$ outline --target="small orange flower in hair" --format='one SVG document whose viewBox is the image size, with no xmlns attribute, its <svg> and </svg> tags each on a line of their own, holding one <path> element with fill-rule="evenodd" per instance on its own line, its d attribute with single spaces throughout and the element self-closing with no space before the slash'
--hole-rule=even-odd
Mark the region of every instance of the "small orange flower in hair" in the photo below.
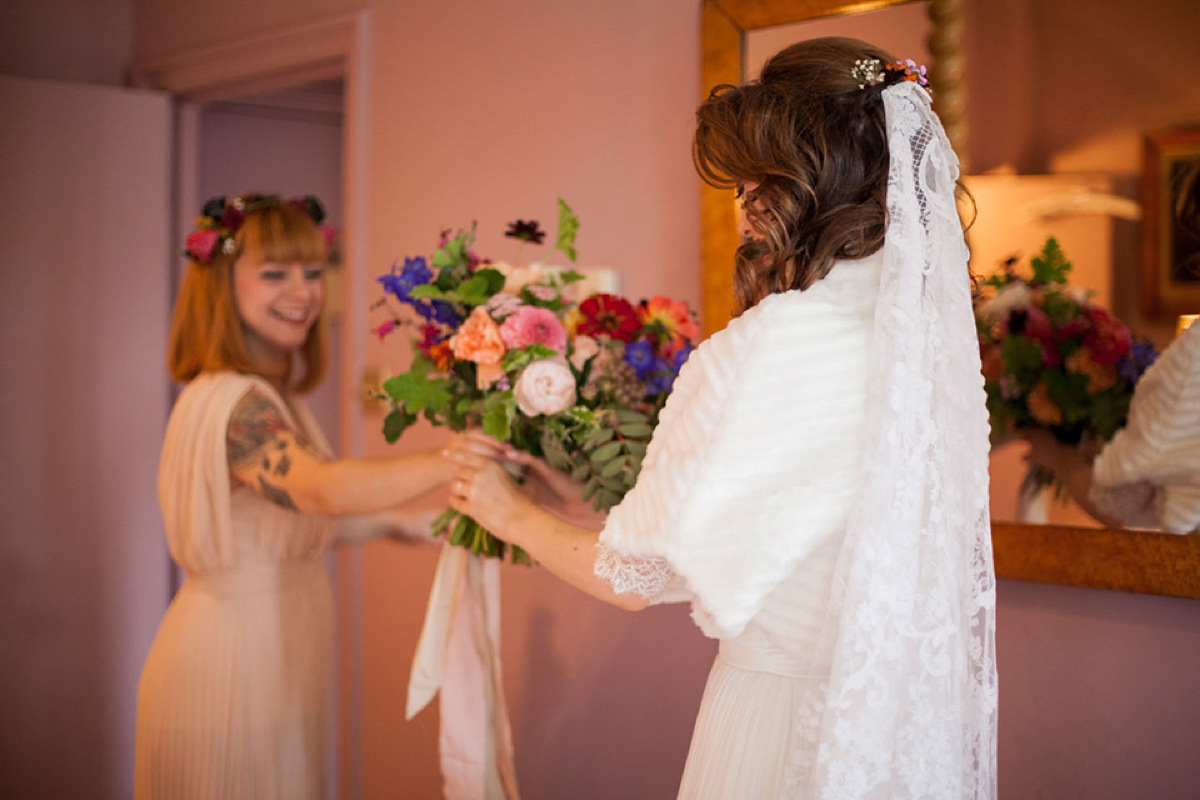
<svg viewBox="0 0 1200 800">
<path fill-rule="evenodd" d="M 852 78 L 858 83 L 860 89 L 883 84 L 887 86 L 906 81 L 917 83 L 928 91 L 929 85 L 926 66 L 916 64 L 912 59 L 885 65 L 878 59 L 861 59 L 856 61 L 851 73 Z"/>
</svg>

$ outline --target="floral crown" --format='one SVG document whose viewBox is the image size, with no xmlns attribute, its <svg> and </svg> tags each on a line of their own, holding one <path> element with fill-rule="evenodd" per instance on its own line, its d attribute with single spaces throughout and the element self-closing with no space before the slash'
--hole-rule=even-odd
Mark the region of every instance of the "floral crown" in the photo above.
<svg viewBox="0 0 1200 800">
<path fill-rule="evenodd" d="M 320 201 L 312 195 L 285 200 L 278 195 L 263 195 L 251 194 L 233 198 L 227 202 L 224 196 L 213 197 L 206 202 L 199 217 L 195 221 L 197 230 L 186 237 L 185 255 L 198 263 L 210 265 L 218 252 L 231 256 L 235 248 L 234 238 L 248 214 L 268 208 L 289 204 L 303 210 L 317 226 L 325 241 L 327 250 L 331 249 L 336 232 L 334 228 L 324 224 L 325 210 Z"/>
<path fill-rule="evenodd" d="M 858 59 L 851 71 L 851 77 L 856 80 L 860 89 L 882 84 L 886 87 L 905 81 L 914 82 L 929 91 L 926 66 L 917 64 L 910 59 L 892 64 L 884 64 L 878 59 Z"/>
</svg>

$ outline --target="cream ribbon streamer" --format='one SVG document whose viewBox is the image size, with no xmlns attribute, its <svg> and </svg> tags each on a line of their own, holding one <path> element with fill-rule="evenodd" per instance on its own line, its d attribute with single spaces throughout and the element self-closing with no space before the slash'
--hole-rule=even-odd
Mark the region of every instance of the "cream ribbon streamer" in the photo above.
<svg viewBox="0 0 1200 800">
<path fill-rule="evenodd" d="M 408 691 L 406 718 L 411 719 L 440 692 L 440 757 L 446 800 L 519 800 L 513 758 L 513 747 L 501 676 L 499 649 L 500 602 L 498 561 L 473 555 L 464 548 L 444 543 L 413 664 Z"/>
</svg>

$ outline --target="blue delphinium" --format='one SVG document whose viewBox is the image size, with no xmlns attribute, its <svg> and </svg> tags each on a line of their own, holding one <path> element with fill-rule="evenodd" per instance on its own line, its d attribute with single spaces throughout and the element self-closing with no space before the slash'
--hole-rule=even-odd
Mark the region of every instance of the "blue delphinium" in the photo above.
<svg viewBox="0 0 1200 800">
<path fill-rule="evenodd" d="M 418 301 L 411 299 L 410 294 L 417 286 L 429 283 L 433 277 L 433 273 L 427 265 L 424 257 L 419 256 L 414 258 L 405 258 L 403 268 L 397 274 L 397 262 L 393 263 L 391 273 L 377 278 L 385 290 L 393 295 L 401 302 L 415 306 L 419 305 Z"/>
<path fill-rule="evenodd" d="M 653 368 L 646 379 L 647 395 L 656 396 L 670 392 L 678 372 L 672 360 L 656 359 Z"/>
<path fill-rule="evenodd" d="M 1129 352 L 1118 362 L 1118 373 L 1123 378 L 1134 384 L 1138 382 L 1143 374 L 1158 357 L 1158 353 L 1151 343 L 1143 341 L 1134 341 Z"/>
<path fill-rule="evenodd" d="M 625 349 L 625 361 L 634 368 L 639 380 L 645 380 L 648 372 L 654 367 L 656 360 L 653 346 L 648 340 L 642 340 L 627 345 Z"/>
<path fill-rule="evenodd" d="M 682 368 L 682 366 L 695 348 L 690 343 L 685 343 L 681 349 L 675 354 L 673 361 L 673 366 L 676 373 Z"/>
</svg>

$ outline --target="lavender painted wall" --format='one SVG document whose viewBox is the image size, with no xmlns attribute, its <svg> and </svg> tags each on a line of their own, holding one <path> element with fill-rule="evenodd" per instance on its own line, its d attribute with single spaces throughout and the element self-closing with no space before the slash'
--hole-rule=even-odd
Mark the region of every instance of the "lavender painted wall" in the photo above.
<svg viewBox="0 0 1200 800">
<path fill-rule="evenodd" d="M 168 599 L 166 545 L 154 489 L 169 397 L 164 366 L 168 318 L 170 104 L 166 96 L 145 91 L 0 77 L 0 105 L 5 109 L 0 134 L 0 217 L 0 442 L 4 442 L 0 496 L 0 797 L 126 798 L 132 795 L 135 696 L 142 663 Z"/>
</svg>

